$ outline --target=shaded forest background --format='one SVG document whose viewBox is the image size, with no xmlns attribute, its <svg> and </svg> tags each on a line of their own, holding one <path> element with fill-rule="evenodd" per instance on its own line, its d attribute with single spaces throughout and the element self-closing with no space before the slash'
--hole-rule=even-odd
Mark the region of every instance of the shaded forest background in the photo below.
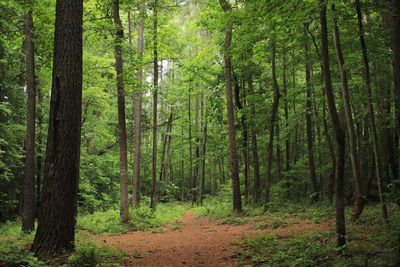
<svg viewBox="0 0 400 267">
<path fill-rule="evenodd" d="M 136 208 L 146 205 L 155 211 L 157 204 L 179 201 L 202 205 L 206 199 L 230 191 L 229 208 L 237 212 L 257 207 L 273 213 L 293 204 L 308 203 L 335 207 L 337 246 L 342 249 L 345 244 L 345 206 L 352 207 L 347 219 L 358 220 L 369 207 L 379 205 L 383 222 L 389 224 L 392 248 L 400 249 L 400 233 L 394 225 L 399 222 L 400 188 L 399 169 L 400 99 L 400 2 L 367 0 L 343 1 L 304 0 L 300 1 L 172 1 L 168 0 L 138 1 L 86 0 L 83 9 L 83 30 L 82 101 L 80 145 L 79 188 L 76 196 L 78 216 L 118 208 L 121 223 L 126 225 L 130 221 L 129 207 Z M 22 217 L 24 231 L 34 231 L 34 221 L 41 207 L 49 123 L 51 119 L 52 78 L 54 45 L 55 0 L 38 1 L 5 1 L 0 6 L 0 223 Z"/>
</svg>

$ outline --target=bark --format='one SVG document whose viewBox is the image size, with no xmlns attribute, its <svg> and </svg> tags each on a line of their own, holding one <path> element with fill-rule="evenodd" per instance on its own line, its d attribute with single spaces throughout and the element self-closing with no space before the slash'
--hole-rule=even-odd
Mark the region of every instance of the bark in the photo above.
<svg viewBox="0 0 400 267">
<path fill-rule="evenodd" d="M 172 126 L 173 114 L 172 110 L 171 110 L 167 124 L 167 128 L 166 132 L 164 136 L 163 147 L 161 160 L 160 173 L 159 180 L 167 182 L 167 165 L 165 161 L 165 156 L 167 148 L 168 141 L 171 136 Z"/>
<path fill-rule="evenodd" d="M 395 102 L 396 100 L 396 130 L 397 136 L 400 136 L 400 0 L 392 0 L 393 27 L 392 32 L 392 38 L 393 60 L 394 72 L 395 90 L 394 94 L 396 97 Z M 395 178 L 398 179 L 398 172 Z"/>
<path fill-rule="evenodd" d="M 242 149 L 241 147 L 244 164 L 244 180 L 245 190 L 244 188 L 245 200 L 246 204 L 250 203 L 249 202 L 250 189 L 249 176 L 249 168 L 248 145 L 248 137 L 247 118 L 245 113 L 244 112 L 244 108 L 245 102 L 242 103 L 240 94 L 241 88 L 238 81 L 236 76 L 235 75 L 232 71 L 235 87 L 234 85 L 235 93 L 236 107 L 243 112 L 240 119 L 241 123 L 242 131 Z M 244 96 L 245 94 L 244 87 L 242 87 L 242 90 Z"/>
<path fill-rule="evenodd" d="M 118 103 L 118 118 L 119 150 L 119 155 L 120 161 L 119 165 L 120 175 L 120 219 L 122 223 L 127 223 L 129 219 L 128 200 L 128 176 L 127 143 L 126 126 L 125 115 L 125 94 L 124 90 L 123 67 L 122 50 L 123 34 L 123 30 L 122 23 L 120 18 L 119 9 L 119 0 L 113 0 L 113 16 L 114 22 L 116 29 L 114 53 L 115 53 L 116 69 L 117 81 Z"/>
<path fill-rule="evenodd" d="M 199 178 L 199 168 L 200 158 L 199 160 L 200 154 L 200 150 L 199 152 L 200 146 L 200 140 L 198 136 L 199 122 L 199 101 L 197 96 L 196 95 L 195 112 L 195 130 L 194 128 L 195 136 L 195 151 L 194 168 L 194 172 L 193 179 L 192 184 L 193 182 L 192 199 L 192 206 L 194 203 L 198 204 Z"/>
<path fill-rule="evenodd" d="M 354 220 L 358 219 L 362 212 L 365 204 L 365 194 L 362 185 L 362 179 L 361 177 L 359 155 L 357 145 L 357 140 L 354 128 L 354 124 L 353 119 L 351 108 L 350 97 L 348 85 L 347 70 L 346 72 L 343 54 L 340 41 L 339 30 L 337 20 L 335 16 L 335 7 L 333 3 L 332 10 L 334 14 L 333 21 L 334 24 L 333 29 L 334 44 L 336 52 L 338 64 L 340 72 L 342 87 L 342 95 L 344 106 L 345 115 L 347 128 L 349 136 L 350 151 L 350 155 L 356 192 L 356 200 L 353 205 L 352 215 L 352 219 Z"/>
<path fill-rule="evenodd" d="M 380 202 L 382 207 L 382 216 L 385 223 L 389 222 L 388 221 L 388 213 L 383 193 L 383 182 L 381 178 L 380 167 L 380 161 L 378 137 L 376 126 L 375 118 L 375 114 L 372 96 L 372 90 L 370 74 L 369 60 L 367 47 L 365 39 L 365 34 L 363 26 L 362 17 L 362 12 L 361 7 L 360 0 L 355 1 L 356 6 L 358 25 L 359 35 L 363 58 L 364 68 L 364 79 L 366 91 L 368 99 L 368 107 L 370 123 L 372 138 L 373 151 L 375 167 L 376 176 L 378 184 Z"/>
<path fill-rule="evenodd" d="M 277 120 L 277 116 L 280 96 L 279 87 L 277 80 L 276 71 L 276 42 L 275 37 L 273 37 L 272 44 L 272 76 L 274 92 L 274 97 L 271 115 L 270 119 L 269 132 L 269 138 L 267 150 L 267 164 L 266 169 L 265 190 L 265 194 L 264 209 L 266 212 L 269 208 L 270 196 L 270 188 L 272 177 L 272 169 L 273 149 L 273 145 L 275 125 Z"/>
<path fill-rule="evenodd" d="M 280 118 L 277 114 L 276 131 L 276 166 L 277 170 L 276 171 L 277 180 L 279 183 L 282 179 L 282 171 L 281 160 L 281 156 L 280 137 L 280 124 L 279 120 Z"/>
<path fill-rule="evenodd" d="M 253 163 L 254 185 L 253 189 L 254 195 L 254 199 L 256 204 L 259 204 L 261 200 L 261 183 L 259 165 L 258 149 L 257 144 L 257 138 L 255 128 L 255 123 L 252 123 L 251 135 L 252 149 L 251 147 L 252 153 Z M 251 76 L 248 81 L 249 85 L 249 88 L 252 93 L 254 93 L 253 82 Z M 255 116 L 255 109 L 254 105 L 251 105 L 251 112 L 253 119 Z"/>
<path fill-rule="evenodd" d="M 336 108 L 332 85 L 331 78 L 329 57 L 327 28 L 326 9 L 326 4 L 324 0 L 321 0 L 320 20 L 321 28 L 322 58 L 323 72 L 325 87 L 325 92 L 328 104 L 329 113 L 331 118 L 336 140 L 335 178 L 336 184 L 336 222 L 337 246 L 341 248 L 346 244 L 346 230 L 345 226 L 344 201 L 344 186 L 345 140 L 345 134 L 340 121 Z"/>
<path fill-rule="evenodd" d="M 26 140 L 24 175 L 22 217 L 22 232 L 29 232 L 34 230 L 35 210 L 35 143 L 35 128 L 36 106 L 35 65 L 33 34 L 32 3 L 30 1 L 30 10 L 25 15 L 25 44 L 26 66 L 26 82 L 28 95 L 27 104 L 27 117 Z"/>
<path fill-rule="evenodd" d="M 42 257 L 58 255 L 74 249 L 76 215 L 77 209 L 77 193 L 79 172 L 82 98 L 82 45 L 83 1 L 77 0 L 63 1 L 57 0 L 56 5 L 56 16 L 54 38 L 54 52 L 51 96 L 46 159 L 44 170 L 44 181 L 41 207 L 39 215 L 39 222 L 32 248 L 36 256 Z"/>
<path fill-rule="evenodd" d="M 133 102 L 134 110 L 134 148 L 133 171 L 133 194 L 132 199 L 134 208 L 138 206 L 140 201 L 140 174 L 141 152 L 141 128 L 142 104 L 143 70 L 143 66 L 144 36 L 144 4 L 142 3 L 139 5 L 140 11 L 138 22 L 138 35 L 137 39 L 139 62 L 139 66 L 137 70 L 136 78 L 138 86 L 137 90 L 134 93 L 134 98 Z"/>
<path fill-rule="evenodd" d="M 193 167 L 192 148 L 192 131 L 191 112 L 191 88 L 189 83 L 188 107 L 188 111 L 189 129 L 189 177 L 189 181 L 191 193 L 191 199 L 193 199 L 192 194 L 193 196 L 193 192 L 195 189 L 195 183 L 193 183 Z"/>
<path fill-rule="evenodd" d="M 157 38 L 158 26 L 158 0 L 154 0 L 153 7 L 153 28 L 154 32 L 153 37 L 153 73 L 153 113 L 152 140 L 152 181 L 151 194 L 151 198 L 150 209 L 156 209 L 157 193 L 157 187 L 156 189 L 157 183 L 156 175 L 157 169 L 157 116 L 158 94 L 158 42 Z"/>
<path fill-rule="evenodd" d="M 202 168 L 201 177 L 200 196 L 200 204 L 203 205 L 204 196 L 205 186 L 205 173 L 206 159 L 206 155 L 207 135 L 207 114 L 205 109 L 204 108 L 204 100 L 202 100 L 202 104 L 201 102 L 203 113 L 202 111 L 204 118 L 203 132 L 202 149 Z"/>
<path fill-rule="evenodd" d="M 289 112 L 288 103 L 289 101 L 287 91 L 287 70 L 286 53 L 284 53 L 283 58 L 283 79 L 282 90 L 284 98 L 284 103 L 285 123 L 285 127 L 287 131 L 289 127 Z M 285 139 L 285 171 L 291 170 L 290 169 L 290 136 L 287 132 Z"/>
<path fill-rule="evenodd" d="M 306 67 L 305 65 L 306 73 L 306 118 L 307 138 L 308 160 L 308 166 L 310 175 L 310 179 L 312 184 L 312 202 L 315 203 L 319 201 L 319 186 L 317 181 L 317 177 L 315 169 L 314 152 L 314 145 L 312 113 L 312 105 L 313 107 L 312 98 L 312 89 L 311 72 L 311 68 L 310 49 L 308 40 L 307 29 L 308 25 L 304 25 L 305 29 L 305 38 L 306 42 L 304 47 L 305 49 L 305 55 Z"/>
<path fill-rule="evenodd" d="M 230 170 L 232 179 L 233 201 L 233 207 L 234 211 L 238 212 L 242 212 L 242 207 L 240 189 L 239 171 L 237 154 L 236 139 L 235 127 L 234 122 L 234 108 L 232 96 L 232 67 L 230 54 L 230 50 L 232 39 L 232 27 L 233 23 L 232 21 L 231 14 L 232 8 L 226 0 L 219 0 L 220 5 L 226 14 L 227 21 L 226 22 L 226 32 L 224 46 L 224 73 L 226 93 L 227 120 L 229 143 L 229 152 Z"/>
</svg>

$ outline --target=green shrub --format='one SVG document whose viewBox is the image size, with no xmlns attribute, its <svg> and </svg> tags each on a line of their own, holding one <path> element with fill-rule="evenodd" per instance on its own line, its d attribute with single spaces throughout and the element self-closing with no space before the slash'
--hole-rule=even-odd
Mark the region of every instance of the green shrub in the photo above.
<svg viewBox="0 0 400 267">
<path fill-rule="evenodd" d="M 125 253 L 122 250 L 112 249 L 106 247 L 98 246 L 93 243 L 84 242 L 80 243 L 78 242 L 75 253 L 69 257 L 67 261 L 69 266 L 74 267 L 95 267 L 122 266 L 124 265 L 120 265 L 126 257 Z"/>
</svg>

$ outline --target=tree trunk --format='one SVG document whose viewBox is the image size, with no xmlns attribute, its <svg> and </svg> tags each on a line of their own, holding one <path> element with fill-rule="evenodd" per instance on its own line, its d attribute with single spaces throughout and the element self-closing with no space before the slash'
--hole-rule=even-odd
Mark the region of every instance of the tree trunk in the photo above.
<svg viewBox="0 0 400 267">
<path fill-rule="evenodd" d="M 308 159 L 308 166 L 310 174 L 310 178 L 312 185 L 312 202 L 315 203 L 319 201 L 319 187 L 316 173 L 315 169 L 314 152 L 314 146 L 312 114 L 312 105 L 313 107 L 312 98 L 312 90 L 311 71 L 311 67 L 310 50 L 308 38 L 307 29 L 308 25 L 306 24 L 304 25 L 305 31 L 305 47 L 304 45 L 305 51 L 305 57 L 306 67 L 305 65 L 306 73 L 306 119 L 307 137 Z"/>
<path fill-rule="evenodd" d="M 62 1 L 58 0 L 56 4 L 56 15 L 54 39 L 54 54 L 51 97 L 46 160 L 44 168 L 44 181 L 41 208 L 39 215 L 39 224 L 32 247 L 36 256 L 42 257 L 58 255 L 74 249 L 76 215 L 77 211 L 77 193 L 79 172 L 80 152 L 81 122 L 82 92 L 82 44 L 83 2 L 79 0 Z"/>
<path fill-rule="evenodd" d="M 279 87 L 277 80 L 276 73 L 276 40 L 274 35 L 272 42 L 272 76 L 274 92 L 274 97 L 271 115 L 270 119 L 269 132 L 269 139 L 267 151 L 267 162 L 266 171 L 265 190 L 265 194 L 264 209 L 266 212 L 269 208 L 270 196 L 270 188 L 272 176 L 272 169 L 273 149 L 273 145 L 275 125 L 277 118 L 279 103 L 280 96 Z"/>
<path fill-rule="evenodd" d="M 126 132 L 125 109 L 125 94 L 124 90 L 123 67 L 122 51 L 123 33 L 122 23 L 120 19 L 119 10 L 119 0 L 113 0 L 113 13 L 114 23 L 116 28 L 115 43 L 115 52 L 116 68 L 117 80 L 118 102 L 118 113 L 119 137 L 120 177 L 120 217 L 121 223 L 127 223 L 129 219 L 128 200 L 128 174 L 127 167 L 128 169 L 127 152 L 127 137 Z"/>
<path fill-rule="evenodd" d="M 143 76 L 143 66 L 144 36 L 144 4 L 140 3 L 139 7 L 138 32 L 138 40 L 137 40 L 139 60 L 139 66 L 137 70 L 136 79 L 139 85 L 134 94 L 133 107 L 134 105 L 134 148 L 133 171 L 133 188 L 132 203 L 134 207 L 138 207 L 140 200 L 140 174 L 141 152 L 141 127 L 142 105 Z"/>
<path fill-rule="evenodd" d="M 204 101 L 203 99 L 201 104 L 203 112 L 202 111 L 204 118 L 203 133 L 202 152 L 202 168 L 201 177 L 200 196 L 200 204 L 203 205 L 204 194 L 205 188 L 205 175 L 206 155 L 207 135 L 207 113 L 205 108 L 204 107 Z"/>
<path fill-rule="evenodd" d="M 28 95 L 27 104 L 27 118 L 26 141 L 24 179 L 22 209 L 22 232 L 29 232 L 34 230 L 35 210 L 35 159 L 35 128 L 36 106 L 35 65 L 33 34 L 32 3 L 33 2 L 29 2 L 29 10 L 25 15 L 25 43 L 26 65 L 26 82 Z"/>
<path fill-rule="evenodd" d="M 359 158 L 356 138 L 350 100 L 348 84 L 347 72 L 345 68 L 343 55 L 340 41 L 339 30 L 335 13 L 335 7 L 332 3 L 332 10 L 334 14 L 333 21 L 334 24 L 333 29 L 334 42 L 337 58 L 339 68 L 341 76 L 342 90 L 342 94 L 347 128 L 349 136 L 350 152 L 351 163 L 352 167 L 355 184 L 356 194 L 356 200 L 353 206 L 352 215 L 352 219 L 354 220 L 358 219 L 362 212 L 365 204 L 365 195 L 363 191 L 361 173 L 360 174 Z"/>
<path fill-rule="evenodd" d="M 240 189 L 239 171 L 238 164 L 237 154 L 236 139 L 235 127 L 234 122 L 234 108 L 232 96 L 232 67 L 230 55 L 230 50 L 232 39 L 232 21 L 231 14 L 232 8 L 226 0 L 219 0 L 219 2 L 226 15 L 227 22 L 226 23 L 226 31 L 224 47 L 224 73 L 226 93 L 227 120 L 229 143 L 229 148 L 230 170 L 232 179 L 233 201 L 233 207 L 234 211 L 238 212 L 242 212 L 242 207 Z"/>
<path fill-rule="evenodd" d="M 151 194 L 151 198 L 150 209 L 156 209 L 157 193 L 157 181 L 156 177 L 157 167 L 157 117 L 158 93 L 158 42 L 157 38 L 158 26 L 158 0 L 154 0 L 153 7 L 153 31 L 154 29 L 153 38 L 153 46 L 154 44 L 153 53 L 153 72 L 154 70 L 153 77 L 153 122 L 152 131 L 153 135 L 152 146 L 152 181 Z"/>
<path fill-rule="evenodd" d="M 335 172 L 336 190 L 336 222 L 337 244 L 338 247 L 343 247 L 346 243 L 345 215 L 344 210 L 344 186 L 345 140 L 345 134 L 340 121 L 336 108 L 332 85 L 329 60 L 328 39 L 327 29 L 326 8 L 326 4 L 324 0 L 321 0 L 320 20 L 321 28 L 322 58 L 323 71 L 325 86 L 325 92 L 327 99 L 329 112 L 331 117 L 332 123 L 334 129 L 336 141 L 336 168 Z"/>
<path fill-rule="evenodd" d="M 356 6 L 358 25 L 360 41 L 361 46 L 362 50 L 364 67 L 364 79 L 366 91 L 368 99 L 368 108 L 370 120 L 371 128 L 373 150 L 375 167 L 377 181 L 378 183 L 379 195 L 382 208 L 382 216 L 385 223 L 389 222 L 388 221 L 388 214 L 383 193 L 382 191 L 384 186 L 381 178 L 380 171 L 380 163 L 379 150 L 378 137 L 376 127 L 374 108 L 372 97 L 372 91 L 370 75 L 369 60 L 364 31 L 362 19 L 362 14 L 360 0 L 355 1 Z"/>
<path fill-rule="evenodd" d="M 251 146 L 253 163 L 254 183 L 253 190 L 254 196 L 254 200 L 256 204 L 259 204 L 261 200 L 261 183 L 259 167 L 259 159 L 258 155 L 257 138 L 255 129 L 255 125 L 256 124 L 252 123 L 251 133 L 251 137 L 252 147 Z M 251 76 L 248 81 L 250 93 L 254 93 L 253 82 Z M 252 117 L 255 117 L 255 109 L 254 105 L 251 105 L 251 111 Z"/>
<path fill-rule="evenodd" d="M 396 124 L 397 136 L 400 136 L 400 0 L 392 0 L 392 7 L 393 21 L 392 38 L 393 60 L 394 72 L 395 90 L 394 94 L 396 97 L 395 102 L 396 100 Z M 398 172 L 395 178 L 398 179 Z"/>
<path fill-rule="evenodd" d="M 284 105 L 285 121 L 285 125 L 286 131 L 288 131 L 289 125 L 289 114 L 288 103 L 289 101 L 287 91 L 287 70 L 286 53 L 284 53 L 283 58 L 283 83 L 282 87 L 284 98 Z M 291 170 L 290 169 L 290 137 L 289 133 L 287 133 L 285 139 L 285 171 Z"/>
</svg>

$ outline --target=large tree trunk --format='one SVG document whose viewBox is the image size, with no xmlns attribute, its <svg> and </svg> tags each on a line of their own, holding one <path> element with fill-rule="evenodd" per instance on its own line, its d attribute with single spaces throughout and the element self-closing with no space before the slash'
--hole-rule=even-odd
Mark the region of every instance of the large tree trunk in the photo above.
<svg viewBox="0 0 400 267">
<path fill-rule="evenodd" d="M 350 152 L 351 163 L 352 167 L 355 184 L 356 194 L 356 200 L 353 206 L 352 215 L 352 219 L 354 220 L 358 219 L 362 212 L 365 204 L 365 195 L 363 191 L 361 174 L 360 169 L 359 163 L 359 159 L 356 136 L 354 128 L 353 116 L 352 115 L 350 99 L 348 84 L 347 72 L 345 68 L 343 55 L 340 41 L 339 30 L 336 17 L 335 16 L 335 7 L 332 3 L 332 10 L 334 14 L 333 21 L 334 24 L 333 29 L 334 42 L 337 58 L 339 68 L 341 76 L 342 90 L 342 94 L 347 128 L 349 136 Z"/>
<path fill-rule="evenodd" d="M 144 6 L 142 2 L 139 6 L 140 10 L 139 18 L 138 23 L 138 38 L 137 42 L 138 48 L 138 53 L 140 62 L 139 66 L 137 70 L 136 79 L 139 85 L 134 94 L 133 107 L 134 105 L 134 148 L 133 171 L 133 188 L 132 203 L 134 207 L 137 207 L 140 201 L 140 173 L 141 151 L 141 126 L 142 104 L 143 77 L 143 61 L 144 39 Z"/>
<path fill-rule="evenodd" d="M 76 215 L 77 211 L 77 194 L 79 171 L 82 97 L 82 43 L 83 1 L 77 0 L 62 1 L 58 0 L 56 4 L 56 15 L 54 39 L 54 54 L 51 97 L 46 160 L 44 168 L 44 181 L 41 207 L 39 215 L 39 224 L 32 247 L 35 255 L 41 257 L 57 255 L 74 249 Z"/>
<path fill-rule="evenodd" d="M 36 97 L 34 52 L 33 31 L 32 6 L 32 2 L 30 2 L 29 10 L 25 15 L 25 43 L 26 65 L 26 82 L 28 95 L 27 104 L 27 118 L 26 141 L 24 177 L 22 209 L 22 231 L 29 232 L 34 230 L 35 210 L 35 162 L 34 158 L 35 152 L 35 128 L 36 106 Z"/>
<path fill-rule="evenodd" d="M 119 13 L 119 0 L 113 0 L 113 13 L 114 23 L 116 28 L 115 43 L 115 54 L 116 68 L 117 80 L 118 102 L 118 121 L 119 129 L 118 127 L 119 139 L 119 153 L 120 161 L 119 165 L 120 173 L 120 219 L 122 223 L 127 223 L 129 219 L 128 200 L 128 174 L 127 167 L 128 169 L 127 152 L 127 137 L 126 132 L 125 109 L 125 94 L 124 90 L 123 67 L 122 51 L 123 31 L 122 24 Z"/>
<path fill-rule="evenodd" d="M 306 71 L 306 119 L 307 137 L 308 159 L 308 166 L 310 174 L 310 178 L 312 185 L 313 190 L 312 195 L 312 202 L 317 203 L 319 200 L 319 187 L 318 183 L 315 169 L 314 152 L 313 128 L 312 115 L 312 105 L 313 107 L 312 98 L 312 92 L 311 69 L 310 48 L 309 46 L 307 30 L 308 25 L 305 25 L 305 53 L 306 67 L 305 65 Z"/>
<path fill-rule="evenodd" d="M 323 71 L 325 86 L 325 92 L 327 99 L 329 112 L 331 117 L 332 123 L 334 129 L 336 141 L 336 168 L 335 172 L 336 190 L 336 222 L 337 244 L 338 247 L 343 247 L 346 243 L 345 215 L 344 210 L 345 203 L 344 202 L 344 179 L 345 157 L 345 134 L 338 115 L 335 103 L 331 79 L 328 44 L 327 24 L 326 13 L 326 4 L 324 0 L 321 0 L 320 20 L 321 28 L 322 58 Z"/>
<path fill-rule="evenodd" d="M 273 148 L 274 132 L 276 123 L 280 97 L 279 86 L 277 81 L 276 70 L 276 40 L 273 36 L 272 45 L 272 76 L 274 92 L 274 98 L 273 103 L 270 120 L 269 131 L 269 138 L 267 150 L 267 162 L 266 169 L 265 190 L 265 194 L 264 209 L 265 211 L 269 209 L 270 196 L 270 188 L 272 177 L 272 170 Z"/>
<path fill-rule="evenodd" d="M 226 15 L 227 22 L 226 23 L 226 31 L 224 47 L 224 60 L 225 64 L 224 69 L 224 73 L 226 92 L 227 120 L 229 143 L 229 148 L 230 170 L 232 178 L 233 202 L 233 207 L 234 211 L 238 212 L 242 212 L 242 207 L 240 189 L 239 171 L 237 154 L 236 139 L 235 127 L 234 122 L 234 110 L 232 90 L 232 67 L 230 55 L 230 50 L 232 39 L 232 21 L 231 14 L 232 8 L 226 0 L 219 0 L 220 4 Z"/>
<path fill-rule="evenodd" d="M 358 25 L 361 46 L 362 50 L 364 67 L 364 80 L 367 93 L 368 101 L 368 108 L 370 120 L 370 124 L 371 129 L 373 150 L 376 176 L 378 183 L 379 194 L 380 200 L 382 207 L 382 216 L 386 224 L 388 220 L 388 214 L 383 193 L 383 182 L 381 178 L 380 167 L 380 162 L 379 149 L 378 138 L 375 119 L 374 107 L 372 97 L 372 91 L 370 74 L 369 61 L 368 53 L 365 38 L 365 36 L 362 19 L 362 14 L 360 0 L 355 0 L 356 6 Z"/>
</svg>

